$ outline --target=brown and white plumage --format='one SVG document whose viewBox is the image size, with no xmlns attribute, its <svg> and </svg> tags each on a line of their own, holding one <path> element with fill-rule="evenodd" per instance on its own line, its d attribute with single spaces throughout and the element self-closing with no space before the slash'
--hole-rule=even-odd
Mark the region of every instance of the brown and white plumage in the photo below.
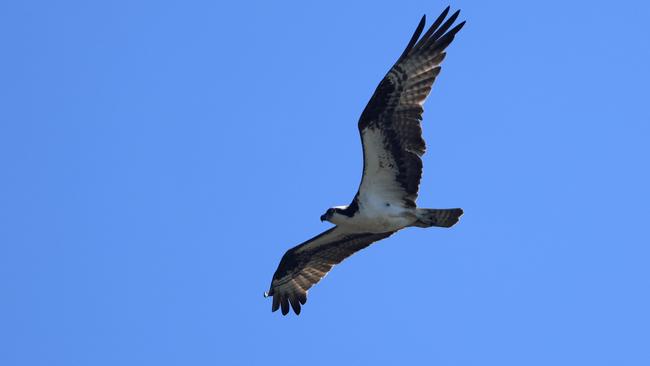
<svg viewBox="0 0 650 366">
<path fill-rule="evenodd" d="M 288 313 L 289 303 L 297 315 L 301 309 L 301 304 L 305 305 L 307 292 L 310 288 L 321 280 L 330 271 L 332 267 L 351 255 L 377 241 L 390 236 L 393 232 L 375 234 L 367 233 L 347 233 L 341 227 L 337 226 L 287 251 L 284 255 L 273 277 L 273 284 L 267 296 L 273 296 L 272 310 L 276 311 L 281 306 L 283 314 Z"/>
<path fill-rule="evenodd" d="M 422 106 L 440 70 L 440 66 L 446 55 L 445 50 L 466 22 L 451 27 L 459 15 L 459 10 L 445 20 L 449 12 L 448 6 L 421 37 L 426 18 L 422 19 L 403 53 L 378 86 L 361 116 L 358 125 L 363 146 L 364 160 L 363 176 L 358 191 L 350 205 L 330 209 L 320 218 L 338 225 L 288 251 L 282 258 L 273 278 L 269 292 L 264 296 L 273 296 L 272 311 L 280 309 L 286 316 L 290 305 L 298 315 L 306 301 L 308 290 L 328 273 L 332 267 L 351 255 L 405 227 L 449 227 L 455 224 L 462 214 L 462 209 L 423 209 L 415 207 L 422 171 L 421 156 L 426 152 L 420 124 L 423 111 Z"/>
<path fill-rule="evenodd" d="M 420 157 L 424 154 L 426 146 L 422 136 L 421 123 L 424 102 L 431 90 L 433 84 L 441 69 L 440 65 L 446 56 L 445 49 L 453 40 L 457 32 L 464 26 L 465 22 L 460 23 L 447 32 L 459 15 L 458 10 L 443 23 L 449 11 L 448 6 L 419 40 L 417 40 L 425 25 L 425 17 L 423 16 L 415 32 L 403 53 L 381 82 L 361 115 L 358 125 L 364 147 L 364 172 L 360 191 L 373 192 L 372 185 L 377 186 L 377 178 L 383 179 L 393 185 L 400 185 L 392 189 L 381 187 L 381 194 L 398 193 L 407 205 L 415 207 L 422 170 L 422 162 Z M 385 169 L 374 175 L 372 173 L 381 163 L 381 155 L 371 152 L 388 150 L 392 159 L 394 169 Z M 358 196 L 354 198 L 365 199 Z"/>
</svg>

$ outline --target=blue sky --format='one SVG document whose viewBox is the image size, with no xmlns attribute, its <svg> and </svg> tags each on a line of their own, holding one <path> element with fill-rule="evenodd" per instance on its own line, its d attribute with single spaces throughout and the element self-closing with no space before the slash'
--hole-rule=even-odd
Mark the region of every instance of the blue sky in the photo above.
<svg viewBox="0 0 650 366">
<path fill-rule="evenodd" d="M 650 7 L 647 2 L 555 1 L 458 1 L 451 4 L 468 23 L 453 43 L 427 104 L 423 126 L 428 148 L 419 204 L 424 207 L 463 207 L 466 215 L 454 229 L 408 229 L 348 259 L 312 290 L 301 315 L 281 317 L 262 296 L 284 251 L 330 227 L 318 219 L 328 206 L 348 204 L 357 189 L 362 163 L 356 121 L 378 82 L 402 51 L 423 13 L 432 21 L 448 3 L 432 1 L 378 2 L 97 2 L 6 1 L 0 7 L 0 211 L 0 365 L 327 365 L 331 364 L 544 365 L 650 365 L 650 236 L 648 232 L 650 132 Z"/>
</svg>

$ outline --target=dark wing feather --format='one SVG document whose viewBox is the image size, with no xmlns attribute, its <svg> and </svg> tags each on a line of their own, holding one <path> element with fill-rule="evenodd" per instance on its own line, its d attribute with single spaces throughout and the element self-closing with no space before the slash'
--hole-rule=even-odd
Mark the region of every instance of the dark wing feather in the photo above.
<svg viewBox="0 0 650 366">
<path fill-rule="evenodd" d="M 390 232 L 377 234 L 367 233 L 348 234 L 337 226 L 323 233 L 287 251 L 282 258 L 273 278 L 269 292 L 264 296 L 273 296 L 272 311 L 276 311 L 281 307 L 283 315 L 288 314 L 290 305 L 296 314 L 300 313 L 302 305 L 306 303 L 308 290 L 317 283 L 335 266 L 351 255 L 377 241 L 394 234 Z"/>
<path fill-rule="evenodd" d="M 446 55 L 445 50 L 466 22 L 462 22 L 450 29 L 459 14 L 458 10 L 445 21 L 449 11 L 448 6 L 422 37 L 420 35 L 424 28 L 425 18 L 424 16 L 403 53 L 378 86 L 361 116 L 358 125 L 364 147 L 364 172 L 360 188 L 352 205 L 357 205 L 363 198 L 363 192 L 390 201 L 400 200 L 408 206 L 415 206 L 422 170 L 422 162 L 420 158 L 425 153 L 425 143 L 422 137 L 421 123 L 423 110 L 422 106 L 440 70 L 440 66 Z"/>
</svg>

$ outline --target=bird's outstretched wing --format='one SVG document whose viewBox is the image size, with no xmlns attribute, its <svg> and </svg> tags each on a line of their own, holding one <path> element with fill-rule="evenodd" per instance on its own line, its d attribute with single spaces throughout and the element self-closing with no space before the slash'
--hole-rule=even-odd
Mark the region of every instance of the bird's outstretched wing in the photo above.
<svg viewBox="0 0 650 366">
<path fill-rule="evenodd" d="M 358 124 L 364 150 L 364 168 L 362 180 L 357 194 L 350 207 L 357 207 L 371 200 L 378 200 L 388 203 L 401 203 L 409 207 L 415 207 L 422 170 L 422 162 L 420 158 L 425 153 L 425 145 L 420 124 L 422 117 L 424 101 L 431 91 L 432 85 L 440 71 L 440 65 L 445 57 L 445 50 L 466 22 L 462 22 L 450 29 L 459 14 L 458 10 L 445 21 L 449 11 L 449 6 L 440 15 L 422 37 L 420 37 L 425 25 L 425 17 L 423 17 L 405 50 L 378 86 L 362 114 Z"/>
<path fill-rule="evenodd" d="M 377 234 L 367 233 L 347 233 L 338 226 L 324 232 L 317 236 L 287 251 L 282 258 L 278 267 L 273 277 L 269 292 L 265 296 L 273 296 L 272 311 L 276 311 L 281 307 L 284 316 L 288 313 L 290 304 L 296 314 L 300 314 L 301 306 L 306 303 L 308 290 L 317 283 L 335 266 L 351 255 L 377 241 L 394 234 L 390 232 Z"/>
</svg>

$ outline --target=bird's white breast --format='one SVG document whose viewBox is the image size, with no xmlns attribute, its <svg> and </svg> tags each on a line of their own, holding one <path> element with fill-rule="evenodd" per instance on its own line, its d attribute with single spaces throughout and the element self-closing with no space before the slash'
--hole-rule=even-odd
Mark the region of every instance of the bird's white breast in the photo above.
<svg viewBox="0 0 650 366">
<path fill-rule="evenodd" d="M 336 214 L 331 221 L 336 224 L 346 228 L 351 232 L 380 233 L 398 230 L 410 225 L 416 220 L 413 210 L 389 203 L 384 200 L 373 199 L 359 204 L 359 210 L 354 216 L 350 217 L 344 215 Z"/>
</svg>

